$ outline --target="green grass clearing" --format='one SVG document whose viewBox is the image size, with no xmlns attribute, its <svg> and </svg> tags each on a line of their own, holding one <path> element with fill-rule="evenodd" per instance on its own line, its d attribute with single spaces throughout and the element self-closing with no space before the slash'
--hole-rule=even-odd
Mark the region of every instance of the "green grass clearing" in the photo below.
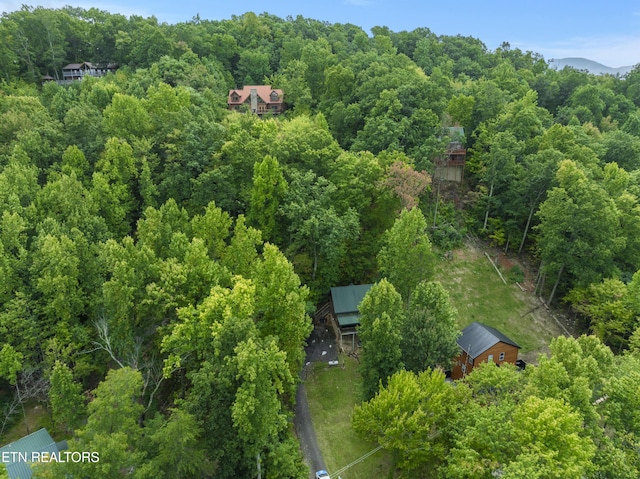
<svg viewBox="0 0 640 479">
<path fill-rule="evenodd" d="M 481 322 L 499 330 L 518 343 L 522 347 L 521 351 L 531 360 L 539 353 L 547 351 L 550 340 L 562 334 L 562 330 L 544 309 L 540 307 L 531 312 L 539 303 L 531 294 L 522 292 L 515 284 L 504 284 L 483 252 L 473 247 L 469 246 L 455 253 L 453 260 L 442 260 L 436 267 L 436 279 L 442 283 L 449 293 L 453 304 L 459 312 L 459 325 L 461 329 L 475 321 Z"/>
<path fill-rule="evenodd" d="M 344 467 L 376 447 L 376 443 L 366 441 L 356 434 L 351 425 L 351 416 L 355 405 L 360 403 L 361 394 L 360 390 L 361 378 L 358 369 L 358 363 L 350 357 L 342 356 L 340 360 L 344 367 L 321 368 L 316 366 L 305 384 L 311 414 L 319 446 L 322 452 L 329 473 Z M 382 450 L 341 474 L 342 479 L 360 479 L 387 478 L 391 467 L 391 457 Z"/>
<path fill-rule="evenodd" d="M 522 346 L 521 355 L 529 362 L 536 358 L 537 354 L 548 351 L 548 345 L 553 338 L 562 335 L 562 330 L 542 307 L 530 312 L 539 304 L 532 295 L 523 292 L 514 284 L 504 284 L 483 252 L 471 245 L 456 252 L 453 259 L 439 262 L 436 269 L 436 280 L 440 281 L 450 294 L 451 300 L 459 314 L 458 324 L 461 329 L 475 321 L 481 322 L 498 329 Z M 348 464 L 374 448 L 377 444 L 363 440 L 351 427 L 351 416 L 355 405 L 360 403 L 360 389 L 361 381 L 357 362 L 349 357 L 343 357 L 345 367 L 328 368 L 324 363 L 314 364 L 305 386 L 318 442 L 330 473 Z M 392 462 L 389 454 L 380 450 L 372 457 L 341 474 L 342 479 L 365 479 L 389 477 Z"/>
</svg>

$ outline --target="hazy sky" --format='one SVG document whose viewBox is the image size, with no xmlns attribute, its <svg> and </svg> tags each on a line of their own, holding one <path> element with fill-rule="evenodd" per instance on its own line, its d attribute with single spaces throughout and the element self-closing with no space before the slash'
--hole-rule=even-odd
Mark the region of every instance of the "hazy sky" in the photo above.
<svg viewBox="0 0 640 479">
<path fill-rule="evenodd" d="M 369 33 L 371 27 L 378 25 L 388 26 L 393 31 L 412 30 L 418 27 L 426 27 L 437 34 L 472 36 L 481 39 L 492 51 L 504 41 L 523 50 L 530 50 L 543 54 L 545 59 L 581 56 L 615 67 L 640 64 L 640 2 L 628 0 L 571 0 L 485 0 L 325 0 L 321 1 L 307 0 L 223 0 L 147 0 L 96 0 L 42 0 L 38 4 L 47 7 L 58 7 L 68 4 L 85 8 L 95 7 L 115 13 L 155 16 L 161 22 L 174 23 L 186 21 L 199 14 L 202 19 L 219 20 L 250 11 L 258 13 L 267 12 L 281 17 L 301 15 L 310 18 L 337 23 L 350 23 L 360 26 Z M 29 0 L 0 0 L 0 12 L 14 11 Z"/>
</svg>

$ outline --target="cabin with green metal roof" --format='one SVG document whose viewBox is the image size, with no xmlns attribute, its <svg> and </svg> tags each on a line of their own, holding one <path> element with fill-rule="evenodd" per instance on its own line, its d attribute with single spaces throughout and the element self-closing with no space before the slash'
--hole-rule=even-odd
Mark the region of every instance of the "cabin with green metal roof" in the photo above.
<svg viewBox="0 0 640 479">
<path fill-rule="evenodd" d="M 6 445 L 0 448 L 0 462 L 5 465 L 8 475 L 10 479 L 30 479 L 32 475 L 31 464 L 34 458 L 42 457 L 43 453 L 51 454 L 60 452 L 60 448 L 50 435 L 46 429 L 42 428 L 12 443 Z"/>
<path fill-rule="evenodd" d="M 352 347 L 355 347 L 355 341 L 356 329 L 359 325 L 360 313 L 358 307 L 363 298 L 372 286 L 372 284 L 366 284 L 362 285 L 354 285 L 334 287 L 331 288 L 330 297 L 331 313 L 338 326 L 341 344 L 344 336 L 351 336 Z"/>
</svg>

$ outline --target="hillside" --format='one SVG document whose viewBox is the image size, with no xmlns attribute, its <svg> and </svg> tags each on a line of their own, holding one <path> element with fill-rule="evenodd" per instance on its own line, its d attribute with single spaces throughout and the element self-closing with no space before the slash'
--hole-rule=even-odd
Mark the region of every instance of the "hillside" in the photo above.
<svg viewBox="0 0 640 479">
<path fill-rule="evenodd" d="M 298 479 L 308 475 L 291 422 L 305 345 L 314 326 L 310 317 L 334 286 L 370 284 L 378 296 L 360 304 L 361 378 L 367 401 L 402 368 L 412 371 L 398 378 L 414 391 L 410 412 L 434 405 L 424 391 L 441 391 L 434 411 L 397 430 L 397 442 L 376 437 L 407 477 L 489 477 L 500 468 L 504 478 L 553 477 L 572 479 L 607 477 L 625 463 L 624 479 L 640 477 L 637 394 L 640 326 L 640 72 L 631 71 L 624 79 L 550 68 L 541 56 L 507 46 L 489 50 L 479 38 L 437 34 L 426 28 L 397 32 L 381 28 L 368 35 L 360 26 L 250 12 L 223 20 L 196 19 L 180 24 L 159 23 L 155 17 L 114 15 L 97 9 L 25 7 L 0 18 L 0 437 L 44 421 L 54 440 L 69 439 L 70 453 L 100 451 L 100 463 L 53 463 L 40 465 L 39 478 L 130 476 L 134 479 L 249 478 Z M 524 375 L 503 368 L 476 383 L 449 389 L 438 369 L 457 355 L 459 326 L 484 319 L 519 339 L 526 354 L 553 353 Z M 459 248 L 476 237 L 528 268 L 505 267 L 509 281 L 522 280 L 551 306 L 564 309 L 585 339 L 556 339 L 534 305 L 511 296 L 521 288 L 486 280 L 493 267 L 481 254 L 474 258 Z M 564 455 L 551 443 L 528 445 L 546 425 L 529 421 L 566 416 L 557 437 L 588 446 Z M 498 451 L 488 464 L 467 461 L 484 444 Z M 402 433 L 416 426 L 410 450 Z M 535 472 L 546 459 L 555 461 L 551 470 Z M 466 415 L 454 408 L 479 401 Z M 506 394 L 500 405 L 483 394 Z M 478 431 L 492 430 L 491 444 Z M 381 417 L 367 422 L 377 432 Z M 28 414 L 45 410 L 34 423 Z"/>
</svg>

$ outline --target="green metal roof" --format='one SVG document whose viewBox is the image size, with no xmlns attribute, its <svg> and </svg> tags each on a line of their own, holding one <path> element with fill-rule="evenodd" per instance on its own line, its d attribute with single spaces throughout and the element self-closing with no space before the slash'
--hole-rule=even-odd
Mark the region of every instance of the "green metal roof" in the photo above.
<svg viewBox="0 0 640 479">
<path fill-rule="evenodd" d="M 372 284 L 367 284 L 363 285 L 351 285 L 331 288 L 331 293 L 334 311 L 338 315 L 348 313 L 358 313 L 358 306 L 366 294 L 372 286 Z"/>
<path fill-rule="evenodd" d="M 364 285 L 351 285 L 331 288 L 331 293 L 334 311 L 340 328 L 349 327 L 354 327 L 359 325 L 360 314 L 358 310 L 358 306 L 366 294 L 372 286 L 372 284 L 366 284 Z"/>
<path fill-rule="evenodd" d="M 337 315 L 338 324 L 341 328 L 348 327 L 358 326 L 359 322 L 360 314 L 358 313 L 353 313 L 349 314 L 345 314 Z"/>
<path fill-rule="evenodd" d="M 0 459 L 6 467 L 10 479 L 30 479 L 32 475 L 32 471 L 28 462 L 24 460 L 31 461 L 32 453 L 37 452 L 59 453 L 56 443 L 46 430 L 43 428 L 1 448 L 0 449 Z"/>
</svg>

